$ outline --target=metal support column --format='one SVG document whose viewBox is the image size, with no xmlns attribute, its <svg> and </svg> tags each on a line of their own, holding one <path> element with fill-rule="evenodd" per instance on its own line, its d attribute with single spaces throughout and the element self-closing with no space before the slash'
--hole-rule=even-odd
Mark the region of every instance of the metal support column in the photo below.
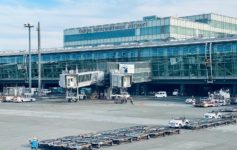
<svg viewBox="0 0 237 150">
<path fill-rule="evenodd" d="M 185 95 L 185 86 L 186 85 L 182 84 L 180 86 L 180 94 L 181 96 Z"/>
<path fill-rule="evenodd" d="M 212 43 L 206 43 L 205 46 L 205 61 L 206 69 L 207 83 L 213 83 L 213 78 L 212 63 Z"/>
<path fill-rule="evenodd" d="M 29 31 L 29 89 L 31 94 L 32 82 L 32 75 L 31 70 L 32 72 L 31 56 L 31 28 L 35 27 L 34 26 L 29 24 L 28 22 L 28 24 L 24 24 L 24 27 L 27 27 Z"/>
<path fill-rule="evenodd" d="M 38 29 L 37 27 L 38 35 L 38 96 L 39 96 L 41 89 L 41 51 L 40 53 L 41 45 L 40 30 L 40 22 L 38 22 Z"/>
</svg>

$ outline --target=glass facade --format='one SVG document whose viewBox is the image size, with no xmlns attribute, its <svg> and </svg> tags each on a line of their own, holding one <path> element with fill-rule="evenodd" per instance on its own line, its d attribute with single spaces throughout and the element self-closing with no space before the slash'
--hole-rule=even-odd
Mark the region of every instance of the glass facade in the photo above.
<svg viewBox="0 0 237 150">
<path fill-rule="evenodd" d="M 83 34 L 67 35 L 64 36 L 64 40 L 65 42 L 78 41 L 88 40 L 93 39 L 97 40 L 98 39 L 113 38 L 124 37 L 135 36 L 135 30 L 133 29 L 129 29 L 125 30 L 120 30 L 116 31 L 102 32 L 93 33 Z"/>
<path fill-rule="evenodd" d="M 88 46 L 111 45 L 119 45 L 127 43 L 132 43 L 136 42 L 141 43 L 149 41 L 160 41 L 172 39 L 175 40 L 194 38 L 207 37 L 209 38 L 216 37 L 230 36 L 237 35 L 237 19 L 230 17 L 211 13 L 209 14 L 204 14 L 191 16 L 181 17 L 167 17 L 161 18 L 156 16 L 152 16 L 144 17 L 142 21 L 135 21 L 122 23 L 101 25 L 95 26 L 77 28 L 65 29 L 64 32 L 64 47 L 73 47 Z"/>
<path fill-rule="evenodd" d="M 235 79 L 237 76 L 237 41 L 230 41 L 228 42 L 211 42 L 207 46 L 205 42 L 197 44 L 193 43 L 189 43 L 172 45 L 172 43 L 164 45 L 160 45 L 149 47 L 149 46 L 126 48 L 99 50 L 78 51 L 72 52 L 58 52 L 47 54 L 42 54 L 42 76 L 43 80 L 48 79 L 53 79 L 58 80 L 60 74 L 68 65 L 68 69 L 74 69 L 78 67 L 80 71 L 88 71 L 97 70 L 108 71 L 108 62 L 134 62 L 149 61 L 151 65 L 152 76 L 152 80 L 173 79 L 207 79 L 207 65 L 204 57 L 207 55 L 207 48 L 210 48 L 209 52 L 211 53 L 213 79 Z M 0 56 L 0 80 L 8 80 L 25 79 L 27 76 L 26 65 L 27 57 L 22 55 L 17 55 L 15 56 Z M 33 60 L 32 71 L 33 78 L 37 78 L 37 55 L 32 55 Z"/>
</svg>

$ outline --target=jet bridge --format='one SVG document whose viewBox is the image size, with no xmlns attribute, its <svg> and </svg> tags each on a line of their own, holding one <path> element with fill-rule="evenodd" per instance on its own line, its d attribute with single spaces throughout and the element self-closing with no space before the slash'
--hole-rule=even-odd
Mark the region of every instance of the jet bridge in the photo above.
<svg viewBox="0 0 237 150">
<path fill-rule="evenodd" d="M 78 72 L 78 70 L 73 70 L 67 71 L 67 70 L 60 74 L 59 84 L 61 88 L 62 87 L 66 89 L 66 100 L 68 100 L 68 102 L 72 102 L 73 101 L 75 102 L 81 99 L 85 99 L 85 95 L 79 93 L 79 88 L 88 86 L 96 84 L 99 85 L 101 85 L 104 79 L 104 72 L 102 71 L 98 71 L 82 72 Z"/>
<path fill-rule="evenodd" d="M 74 70 L 70 70 L 68 71 L 66 67 L 66 69 L 60 76 L 59 85 L 67 90 L 66 91 L 66 98 L 69 102 L 73 101 L 77 101 L 82 98 L 86 96 L 84 95 L 79 93 L 79 88 L 95 85 L 103 86 L 104 90 L 102 94 L 107 99 L 111 99 L 112 95 L 114 94 L 118 94 L 122 92 L 127 92 L 127 89 L 131 87 L 133 83 L 134 84 L 142 83 L 151 81 L 151 71 L 150 62 L 120 62 L 116 63 L 107 63 L 107 67 L 102 68 L 98 68 L 98 70 L 104 70 L 102 71 L 95 71 L 79 72 L 78 69 Z M 113 89 L 115 92 L 113 93 Z M 105 82 L 108 81 L 110 82 Z"/>
</svg>

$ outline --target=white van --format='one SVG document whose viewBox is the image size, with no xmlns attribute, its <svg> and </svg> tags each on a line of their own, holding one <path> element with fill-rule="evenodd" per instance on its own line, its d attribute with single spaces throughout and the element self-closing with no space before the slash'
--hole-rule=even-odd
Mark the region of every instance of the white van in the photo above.
<svg viewBox="0 0 237 150">
<path fill-rule="evenodd" d="M 167 97 L 167 95 L 166 91 L 158 91 L 160 92 L 156 92 L 155 95 L 156 98 L 162 98 Z"/>
</svg>

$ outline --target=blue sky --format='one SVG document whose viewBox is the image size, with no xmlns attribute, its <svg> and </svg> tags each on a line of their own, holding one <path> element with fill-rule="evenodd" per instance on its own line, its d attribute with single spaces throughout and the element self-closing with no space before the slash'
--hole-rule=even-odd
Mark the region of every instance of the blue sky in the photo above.
<svg viewBox="0 0 237 150">
<path fill-rule="evenodd" d="M 28 22 L 36 26 L 38 21 L 41 21 L 42 35 L 42 48 L 63 47 L 63 29 L 67 28 L 84 26 L 120 22 L 135 20 L 141 20 L 143 16 L 155 15 L 163 17 L 166 16 L 184 16 L 188 15 L 213 12 L 214 13 L 223 14 L 237 18 L 237 0 L 0 0 L 0 50 L 21 49 L 27 49 L 28 45 L 28 30 L 22 26 Z M 37 48 L 37 33 L 35 27 L 32 32 L 32 48 Z"/>
</svg>

